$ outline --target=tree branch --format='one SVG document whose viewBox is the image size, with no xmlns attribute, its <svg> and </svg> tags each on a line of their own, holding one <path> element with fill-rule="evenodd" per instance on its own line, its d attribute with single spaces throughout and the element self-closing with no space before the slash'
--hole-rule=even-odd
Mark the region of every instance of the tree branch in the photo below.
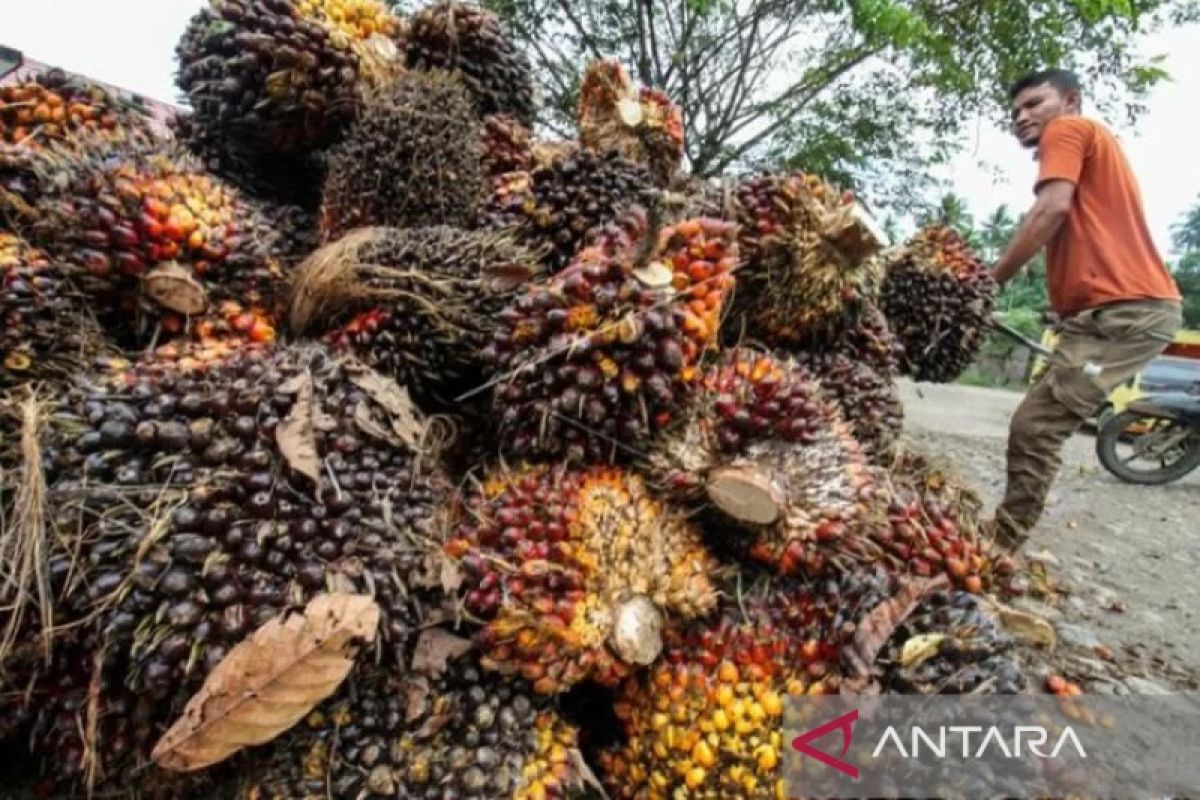
<svg viewBox="0 0 1200 800">
<path fill-rule="evenodd" d="M 596 44 L 592 36 L 588 32 L 574 12 L 571 7 L 571 0 L 556 0 L 558 6 L 563 12 L 571 23 L 584 46 L 591 51 L 592 55 L 595 59 L 601 59 L 603 56 Z"/>
<path fill-rule="evenodd" d="M 802 83 L 795 85 L 772 100 L 754 106 L 754 117 L 770 114 L 785 106 L 792 105 L 792 111 L 776 116 L 775 120 L 744 141 L 730 148 L 728 152 L 712 164 L 710 168 L 713 172 L 720 172 L 781 129 L 785 125 L 797 116 L 806 105 L 844 74 L 884 48 L 881 44 L 863 51 L 829 72 L 815 85 L 806 86 Z M 745 122 L 731 130 L 731 136 L 745 128 Z"/>
</svg>

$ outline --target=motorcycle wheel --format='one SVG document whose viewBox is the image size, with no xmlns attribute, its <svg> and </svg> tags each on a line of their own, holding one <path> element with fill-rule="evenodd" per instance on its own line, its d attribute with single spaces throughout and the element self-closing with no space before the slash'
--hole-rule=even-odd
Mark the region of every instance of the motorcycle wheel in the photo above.
<svg viewBox="0 0 1200 800">
<path fill-rule="evenodd" d="M 1096 440 L 1097 455 L 1102 465 L 1115 476 L 1129 483 L 1145 485 L 1161 485 L 1180 479 L 1200 465 L 1200 433 L 1181 422 L 1150 418 L 1132 411 L 1126 411 L 1108 417 L 1100 428 Z M 1175 438 L 1182 433 L 1188 434 L 1182 441 L 1163 450 L 1154 446 L 1156 442 Z M 1136 425 L 1136 431 L 1129 430 Z"/>
</svg>

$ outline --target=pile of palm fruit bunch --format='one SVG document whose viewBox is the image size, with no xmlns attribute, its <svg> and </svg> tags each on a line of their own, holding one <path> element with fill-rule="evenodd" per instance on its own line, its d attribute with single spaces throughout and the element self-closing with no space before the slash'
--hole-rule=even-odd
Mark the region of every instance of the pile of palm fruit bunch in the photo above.
<svg viewBox="0 0 1200 800">
<path fill-rule="evenodd" d="M 882 237 L 850 194 L 808 173 L 755 174 L 708 182 L 686 175 L 681 112 L 656 88 L 635 86 L 622 64 L 599 59 L 582 74 L 575 140 L 539 138 L 531 66 L 490 10 L 442 1 L 403 17 L 377 0 L 209 0 L 178 43 L 178 84 L 191 107 L 160 140 L 110 94 L 58 74 L 0 90 L 0 746 L 43 797 L 302 798 L 775 798 L 784 793 L 783 709 L 799 697 L 838 692 L 1011 692 L 1025 689 L 1018 655 L 982 597 L 1006 571 L 979 536 L 979 497 L 936 462 L 901 445 L 897 375 L 946 376 L 930 365 L 969 358 L 979 308 L 926 299 L 969 295 L 971 255 L 948 233 L 926 233 L 884 263 Z M 894 303 L 940 324 L 936 331 L 907 327 Z"/>
<path fill-rule="evenodd" d="M 964 239 L 951 228 L 935 225 L 922 229 L 903 247 L 889 257 L 881 304 L 890 326 L 903 345 L 901 365 L 904 373 L 920 381 L 949 382 L 957 379 L 976 357 L 983 342 L 998 288 L 986 267 Z"/>
</svg>

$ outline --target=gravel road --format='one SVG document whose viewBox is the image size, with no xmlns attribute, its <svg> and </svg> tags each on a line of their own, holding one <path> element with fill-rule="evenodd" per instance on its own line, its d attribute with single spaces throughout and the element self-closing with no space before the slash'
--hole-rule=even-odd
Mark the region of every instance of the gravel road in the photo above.
<svg viewBox="0 0 1200 800">
<path fill-rule="evenodd" d="M 1061 639 L 1078 650 L 1106 652 L 1111 647 L 1123 674 L 1140 674 L 1177 688 L 1194 687 L 1200 672 L 1200 506 L 1200 471 L 1173 485 L 1146 488 L 1120 482 L 1098 464 L 1091 434 L 1074 435 L 1065 449 L 1063 469 L 1052 492 L 1046 515 L 1034 532 L 1026 553 L 1046 554 L 1047 569 L 1065 593 L 1052 607 L 1028 601 L 1020 601 L 1056 622 Z M 903 383 L 901 388 L 906 408 L 906 437 L 920 449 L 940 456 L 955 465 L 983 496 L 989 513 L 1004 489 L 1004 457 L 1008 420 L 1022 397 L 1018 392 L 962 386 Z M 1105 682 L 1098 664 L 1085 664 L 1075 670 L 1092 669 L 1095 681 Z"/>
</svg>

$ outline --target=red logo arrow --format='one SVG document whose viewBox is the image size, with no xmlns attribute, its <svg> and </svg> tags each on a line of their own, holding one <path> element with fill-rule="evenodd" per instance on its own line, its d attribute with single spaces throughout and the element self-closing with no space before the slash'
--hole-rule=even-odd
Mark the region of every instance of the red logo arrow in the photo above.
<svg viewBox="0 0 1200 800">
<path fill-rule="evenodd" d="M 845 756 L 852 742 L 852 729 L 859 716 L 858 710 L 854 709 L 820 726 L 807 731 L 796 737 L 791 744 L 792 748 L 829 766 L 856 780 L 859 778 L 859 768 L 841 759 Z M 838 758 L 815 748 L 808 743 L 824 736 L 834 730 L 840 730 L 842 734 L 842 748 Z"/>
</svg>

